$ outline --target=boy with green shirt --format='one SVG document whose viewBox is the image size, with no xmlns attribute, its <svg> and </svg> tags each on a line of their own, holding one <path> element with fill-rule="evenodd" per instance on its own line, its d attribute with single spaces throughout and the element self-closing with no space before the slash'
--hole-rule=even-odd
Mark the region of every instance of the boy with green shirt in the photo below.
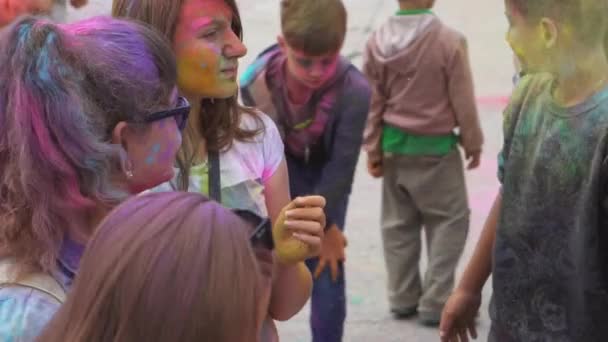
<svg viewBox="0 0 608 342">
<path fill-rule="evenodd" d="M 418 313 L 420 322 L 426 325 L 438 325 L 441 311 L 453 287 L 455 269 L 465 244 L 469 222 L 469 211 L 462 159 L 457 145 L 463 146 L 471 170 L 479 165 L 483 136 L 479 124 L 465 39 L 461 34 L 445 26 L 431 11 L 435 0 L 401 0 L 399 12 L 373 33 L 368 42 L 365 53 L 364 71 L 373 89 L 372 102 L 364 137 L 364 148 L 368 155 L 368 170 L 373 177 L 383 177 L 382 232 L 388 276 L 388 287 L 391 310 L 397 318 L 405 318 Z M 429 261 L 425 279 L 420 279 L 419 264 L 422 228 L 424 226 L 429 247 Z"/>
</svg>

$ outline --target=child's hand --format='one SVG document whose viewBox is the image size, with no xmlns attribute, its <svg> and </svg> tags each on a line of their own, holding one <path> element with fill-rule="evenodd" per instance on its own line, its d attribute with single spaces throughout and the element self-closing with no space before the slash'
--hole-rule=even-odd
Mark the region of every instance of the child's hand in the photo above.
<svg viewBox="0 0 608 342">
<path fill-rule="evenodd" d="M 476 169 L 480 164 L 481 150 L 476 150 L 478 151 L 465 151 L 465 156 L 468 163 L 467 169 L 469 170 Z"/>
<path fill-rule="evenodd" d="M 319 255 L 321 248 L 321 243 L 326 222 L 324 208 L 326 203 L 324 198 L 320 196 L 307 196 L 296 198 L 282 210 L 273 228 L 273 238 L 275 242 L 275 253 L 279 261 L 284 264 L 294 264 Z"/>
<path fill-rule="evenodd" d="M 78 8 L 82 7 L 88 3 L 88 0 L 70 0 L 70 3 L 74 8 Z"/>
<path fill-rule="evenodd" d="M 383 162 L 381 158 L 379 161 L 373 161 L 368 158 L 367 167 L 368 167 L 368 171 L 371 176 L 375 178 L 381 178 L 383 175 Z"/>
<path fill-rule="evenodd" d="M 347 242 L 346 238 L 336 225 L 332 225 L 327 231 L 323 239 L 321 251 L 319 258 L 319 262 L 315 271 L 314 276 L 317 280 L 327 265 L 330 267 L 331 277 L 333 282 L 337 281 L 339 274 L 339 262 L 345 262 L 345 247 L 347 246 Z"/>
<path fill-rule="evenodd" d="M 443 309 L 440 326 L 440 334 L 441 342 L 468 342 L 468 334 L 474 339 L 478 338 L 475 325 L 475 320 L 481 304 L 481 293 L 472 293 L 458 288 L 449 298 Z"/>
</svg>

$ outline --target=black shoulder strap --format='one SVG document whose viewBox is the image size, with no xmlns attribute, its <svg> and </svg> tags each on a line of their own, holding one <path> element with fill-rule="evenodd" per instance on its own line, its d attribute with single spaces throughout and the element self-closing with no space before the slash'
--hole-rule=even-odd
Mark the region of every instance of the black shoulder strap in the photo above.
<svg viewBox="0 0 608 342">
<path fill-rule="evenodd" d="M 209 166 L 208 180 L 209 190 L 209 197 L 219 203 L 221 203 L 221 184 L 220 165 L 219 152 L 208 152 Z"/>
</svg>

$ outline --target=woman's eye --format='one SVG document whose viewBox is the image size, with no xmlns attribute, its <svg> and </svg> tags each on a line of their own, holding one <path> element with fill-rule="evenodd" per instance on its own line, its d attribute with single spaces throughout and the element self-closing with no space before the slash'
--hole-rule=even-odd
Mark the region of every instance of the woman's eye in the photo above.
<svg viewBox="0 0 608 342">
<path fill-rule="evenodd" d="M 216 30 L 212 30 L 214 31 L 209 31 L 205 32 L 199 36 L 202 38 L 213 38 L 217 35 L 218 31 Z"/>
</svg>

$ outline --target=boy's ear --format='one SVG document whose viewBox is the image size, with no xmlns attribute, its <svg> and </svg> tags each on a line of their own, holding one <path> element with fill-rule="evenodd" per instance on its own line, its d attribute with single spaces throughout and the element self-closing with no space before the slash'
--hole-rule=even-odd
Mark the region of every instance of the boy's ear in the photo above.
<svg viewBox="0 0 608 342">
<path fill-rule="evenodd" d="M 558 38 L 558 29 L 554 21 L 548 18 L 541 18 L 540 23 L 541 37 L 544 44 L 545 48 L 551 48 L 555 46 L 557 42 Z"/>
</svg>

